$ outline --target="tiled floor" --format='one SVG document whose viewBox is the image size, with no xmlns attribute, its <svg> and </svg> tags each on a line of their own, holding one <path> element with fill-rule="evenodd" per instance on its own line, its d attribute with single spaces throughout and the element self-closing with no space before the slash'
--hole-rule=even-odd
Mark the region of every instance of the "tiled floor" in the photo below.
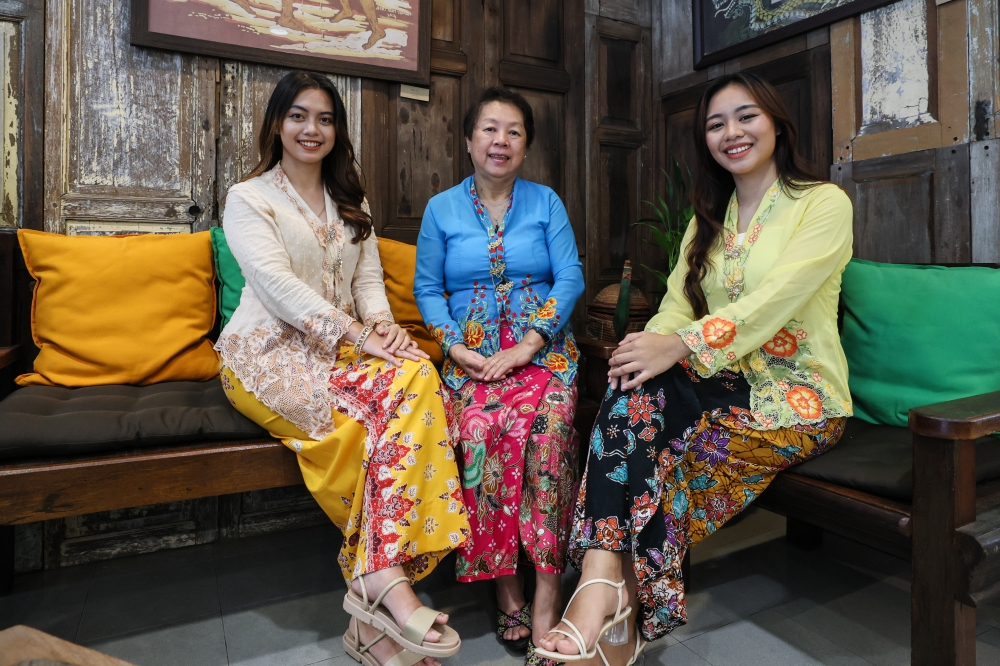
<svg viewBox="0 0 1000 666">
<path fill-rule="evenodd" d="M 348 619 L 340 605 L 345 588 L 335 561 L 339 538 L 332 526 L 178 550 L 21 576 L 12 595 L 0 598 L 0 629 L 20 622 L 144 666 L 307 666 L 354 666 L 340 644 Z M 909 563 L 830 535 L 821 550 L 805 553 L 781 540 L 782 520 L 765 512 L 751 512 L 744 521 L 718 533 L 694 550 L 688 624 L 647 649 L 645 665 L 708 666 L 833 664 L 847 666 L 909 664 Z M 453 625 L 463 638 L 463 651 L 446 662 L 451 665 L 514 666 L 524 662 L 507 654 L 494 638 L 487 589 L 479 584 L 459 586 L 443 566 L 418 588 L 425 602 L 452 614 Z M 988 607 L 979 612 L 978 664 L 1000 665 L 1000 608 Z M 565 582 L 569 592 L 576 580 L 568 573 Z"/>
</svg>

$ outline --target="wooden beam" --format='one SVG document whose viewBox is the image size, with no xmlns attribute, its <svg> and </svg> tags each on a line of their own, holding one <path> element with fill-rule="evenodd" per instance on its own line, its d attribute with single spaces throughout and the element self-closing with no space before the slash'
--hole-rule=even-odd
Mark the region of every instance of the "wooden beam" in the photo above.
<svg viewBox="0 0 1000 666">
<path fill-rule="evenodd" d="M 961 592 L 967 585 L 962 579 L 967 570 L 960 565 L 956 542 L 956 529 L 973 522 L 976 517 L 975 441 L 970 439 L 940 439 L 913 434 L 913 540 L 911 582 L 911 663 L 915 666 L 973 666 L 976 662 L 976 609 L 960 600 Z"/>
<path fill-rule="evenodd" d="M 301 484 L 302 478 L 295 454 L 279 442 L 272 440 L 212 443 L 193 446 L 124 453 L 89 458 L 9 464 L 0 468 L 0 524 L 10 525 L 144 505 Z"/>
<path fill-rule="evenodd" d="M 1000 430 L 1000 391 L 976 396 L 939 403 L 909 410 L 909 428 L 915 434 L 930 438 L 939 438 L 943 441 L 954 439 L 973 440 L 989 435 Z"/>
</svg>

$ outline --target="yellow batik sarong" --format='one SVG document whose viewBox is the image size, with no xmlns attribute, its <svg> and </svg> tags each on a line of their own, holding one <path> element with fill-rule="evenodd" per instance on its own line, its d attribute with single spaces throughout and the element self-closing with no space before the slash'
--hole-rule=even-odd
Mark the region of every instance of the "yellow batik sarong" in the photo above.
<svg viewBox="0 0 1000 666">
<path fill-rule="evenodd" d="M 337 430 L 317 442 L 255 398 L 226 366 L 222 368 L 222 384 L 233 406 L 296 452 L 305 485 L 345 538 L 338 558 L 346 580 L 400 564 L 412 582 L 430 573 L 441 558 L 467 540 L 469 529 L 438 371 L 428 362 L 405 361 L 399 369 L 376 357 L 355 355 L 347 345 L 340 350 L 331 378 L 332 416 Z"/>
</svg>

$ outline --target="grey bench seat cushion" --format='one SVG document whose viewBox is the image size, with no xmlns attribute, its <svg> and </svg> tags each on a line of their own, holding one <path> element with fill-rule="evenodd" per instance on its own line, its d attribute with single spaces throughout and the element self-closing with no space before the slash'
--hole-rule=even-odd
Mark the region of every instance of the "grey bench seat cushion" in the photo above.
<svg viewBox="0 0 1000 666">
<path fill-rule="evenodd" d="M 33 386 L 18 389 L 0 402 L 0 461 L 83 455 L 205 441 L 267 438 L 268 433 L 236 411 L 227 400 L 219 379 L 206 382 L 167 382 L 143 387 L 116 385 L 76 388 Z"/>
<path fill-rule="evenodd" d="M 912 499 L 912 434 L 908 429 L 894 426 L 875 425 L 851 417 L 840 441 L 826 453 L 789 469 L 786 473 L 797 474 L 866 492 L 881 497 L 910 503 Z M 989 436 L 976 441 L 976 475 L 979 483 L 1000 478 L 1000 440 Z"/>
</svg>

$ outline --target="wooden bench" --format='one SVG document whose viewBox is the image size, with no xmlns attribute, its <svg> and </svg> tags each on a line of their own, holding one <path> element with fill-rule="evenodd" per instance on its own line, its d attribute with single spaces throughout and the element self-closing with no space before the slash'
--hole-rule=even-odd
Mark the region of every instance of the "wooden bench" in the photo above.
<svg viewBox="0 0 1000 666">
<path fill-rule="evenodd" d="M 1000 475 L 977 485 L 976 445 L 992 447 L 994 441 L 980 439 L 1000 430 L 1000 392 L 913 409 L 908 417 L 912 442 L 912 502 L 903 502 L 805 475 L 805 466 L 783 471 L 756 501 L 756 505 L 787 517 L 787 539 L 795 545 L 809 549 L 821 546 L 823 530 L 835 533 L 911 561 L 911 663 L 916 666 L 971 665 L 976 663 L 976 606 L 1000 592 Z M 616 345 L 582 337 L 578 342 L 589 366 L 581 382 L 594 398 L 606 383 L 607 361 Z M 995 440 L 996 451 L 988 450 L 994 470 L 1000 454 L 1000 439 Z M 839 454 L 836 445 L 826 456 Z"/>
</svg>

